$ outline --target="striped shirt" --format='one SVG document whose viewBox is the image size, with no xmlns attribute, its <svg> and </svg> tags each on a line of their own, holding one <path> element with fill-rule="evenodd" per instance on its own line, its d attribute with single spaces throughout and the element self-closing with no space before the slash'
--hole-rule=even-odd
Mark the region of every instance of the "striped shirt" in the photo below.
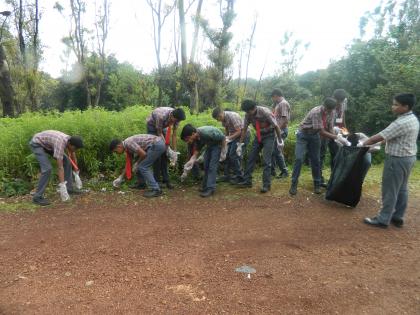
<svg viewBox="0 0 420 315">
<path fill-rule="evenodd" d="M 229 111 L 224 111 L 224 120 L 222 123 L 223 127 L 225 127 L 228 131 L 228 135 L 232 135 L 233 134 L 239 129 L 241 130 L 243 126 L 243 120 L 239 114 L 235 112 Z"/>
<path fill-rule="evenodd" d="M 32 141 L 34 143 L 41 145 L 45 150 L 53 153 L 53 157 L 58 160 L 62 160 L 63 158 L 64 152 L 67 146 L 68 140 L 72 137 L 59 131 L 52 130 L 43 131 L 38 133 L 33 136 Z"/>
<path fill-rule="evenodd" d="M 174 108 L 168 107 L 159 107 L 155 109 L 154 109 L 151 114 L 146 120 L 147 124 L 153 125 L 156 129 L 160 129 L 162 130 L 168 127 L 169 125 L 169 121 L 170 115 L 174 110 Z M 174 125 L 175 129 L 178 126 L 179 122 L 175 122 Z"/>
<path fill-rule="evenodd" d="M 386 128 L 379 133 L 386 141 L 385 149 L 385 153 L 392 156 L 403 157 L 415 156 L 417 152 L 417 145 L 416 143 L 419 132 L 419 122 L 416 116 L 415 116 L 412 111 L 401 115 Z"/>
<path fill-rule="evenodd" d="M 281 126 L 284 122 L 285 124 L 284 128 L 288 126 L 287 125 L 290 120 L 290 105 L 285 98 L 281 98 L 281 101 L 275 104 L 274 108 L 273 113 L 278 125 Z"/>
<path fill-rule="evenodd" d="M 304 131 L 313 132 L 315 133 L 323 129 L 330 132 L 333 130 L 335 115 L 335 111 L 331 111 L 328 113 L 325 109 L 323 105 L 313 107 L 309 112 L 299 126 L 299 130 Z"/>
<path fill-rule="evenodd" d="M 128 138 L 123 141 L 123 145 L 125 149 L 129 151 L 129 153 L 134 154 L 138 152 L 140 148 L 144 150 L 145 151 L 152 145 L 157 141 L 159 140 L 164 141 L 161 137 L 153 135 L 147 134 L 138 134 L 140 135 L 135 135 Z"/>
<path fill-rule="evenodd" d="M 245 115 L 244 124 L 244 128 L 247 128 L 251 123 L 256 129 L 256 121 L 258 120 L 260 123 L 261 133 L 265 133 L 272 132 L 277 125 L 277 123 L 271 110 L 266 107 L 262 106 L 256 106 L 256 110 L 255 114 L 251 115 L 252 114 L 247 114 Z"/>
</svg>

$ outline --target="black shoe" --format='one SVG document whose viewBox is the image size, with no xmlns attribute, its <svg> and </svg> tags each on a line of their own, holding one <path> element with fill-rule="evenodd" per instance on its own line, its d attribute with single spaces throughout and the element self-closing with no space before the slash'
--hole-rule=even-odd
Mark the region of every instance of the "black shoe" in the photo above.
<svg viewBox="0 0 420 315">
<path fill-rule="evenodd" d="M 270 187 L 268 186 L 264 186 L 260 189 L 260 193 L 268 193 L 266 192 L 270 191 Z"/>
<path fill-rule="evenodd" d="M 141 190 L 146 189 L 146 184 L 144 183 L 139 183 L 137 182 L 129 186 L 129 188 L 134 189 L 136 189 Z"/>
<path fill-rule="evenodd" d="M 147 190 L 149 191 L 144 192 L 143 196 L 147 198 L 151 198 L 161 196 L 162 194 L 162 190 L 160 189 L 153 189 L 151 190 Z"/>
<path fill-rule="evenodd" d="M 216 179 L 218 180 L 215 181 L 220 182 L 229 182 L 230 180 L 231 179 L 227 176 L 222 176 Z"/>
<path fill-rule="evenodd" d="M 320 185 L 320 187 L 327 188 L 328 184 L 324 182 L 321 182 Z"/>
<path fill-rule="evenodd" d="M 297 194 L 297 184 L 292 184 L 289 190 L 289 194 L 293 196 Z"/>
<path fill-rule="evenodd" d="M 245 181 L 241 181 L 237 183 L 237 186 L 243 188 L 250 188 L 252 187 L 252 183 Z"/>
<path fill-rule="evenodd" d="M 371 218 L 365 218 L 363 222 L 366 224 L 376 227 L 382 228 L 386 228 L 389 226 L 387 225 L 382 223 L 376 218 L 378 217 L 375 217 Z"/>
<path fill-rule="evenodd" d="M 404 220 L 400 218 L 393 218 L 392 217 L 391 222 L 394 226 L 398 228 L 402 228 L 404 224 Z"/>
<path fill-rule="evenodd" d="M 32 201 L 33 201 L 33 203 L 38 205 L 41 206 L 45 206 L 50 205 L 50 204 L 49 200 L 44 198 L 45 197 L 34 197 Z"/>
<path fill-rule="evenodd" d="M 68 189 L 68 194 L 71 195 L 79 195 L 83 194 L 83 191 L 82 191 L 78 189 Z"/>
<path fill-rule="evenodd" d="M 282 179 L 280 178 L 287 178 L 289 176 L 288 172 L 281 172 L 278 177 L 278 178 Z"/>
<path fill-rule="evenodd" d="M 317 194 L 321 194 L 321 191 L 320 186 L 315 186 L 314 189 L 314 193 Z"/>
<path fill-rule="evenodd" d="M 200 193 L 200 196 L 204 198 L 209 197 L 214 194 L 214 190 L 212 189 L 208 189 Z"/>
<path fill-rule="evenodd" d="M 171 189 L 169 190 L 174 189 L 174 187 L 168 180 L 165 184 L 167 189 Z"/>
<path fill-rule="evenodd" d="M 233 185 L 236 185 L 241 181 L 236 178 L 234 178 L 230 180 L 229 183 Z"/>
<path fill-rule="evenodd" d="M 206 189 L 202 187 L 200 187 L 199 189 L 198 187 L 198 192 L 202 193 L 202 192 L 206 191 Z"/>
</svg>

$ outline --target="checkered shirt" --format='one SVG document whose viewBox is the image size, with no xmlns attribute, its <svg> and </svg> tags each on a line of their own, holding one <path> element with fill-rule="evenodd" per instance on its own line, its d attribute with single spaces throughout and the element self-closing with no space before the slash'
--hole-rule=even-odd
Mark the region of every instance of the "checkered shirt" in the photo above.
<svg viewBox="0 0 420 315">
<path fill-rule="evenodd" d="M 128 138 L 123 141 L 123 145 L 125 149 L 126 149 L 132 154 L 136 154 L 140 148 L 144 150 L 145 151 L 158 140 L 162 140 L 163 141 L 161 137 L 153 135 L 147 134 L 138 134 L 140 135 L 135 135 Z"/>
<path fill-rule="evenodd" d="M 281 101 L 275 104 L 273 112 L 274 115 L 278 125 L 281 126 L 284 121 L 286 122 L 286 126 L 290 119 L 290 105 L 287 101 L 286 99 L 282 98 Z"/>
<path fill-rule="evenodd" d="M 43 131 L 36 134 L 32 137 L 32 142 L 41 145 L 44 149 L 48 151 L 53 152 L 53 157 L 58 160 L 62 160 L 70 136 L 59 131 L 51 130 L 46 130 L 48 131 Z"/>
<path fill-rule="evenodd" d="M 418 137 L 419 131 L 419 122 L 417 117 L 416 117 L 411 110 L 410 112 L 401 115 L 386 128 L 378 134 L 386 140 L 385 153 L 392 156 L 403 157 L 415 156 L 417 152 L 417 146 L 416 142 Z"/>
<path fill-rule="evenodd" d="M 168 127 L 169 125 L 169 121 L 170 115 L 174 110 L 174 108 L 168 107 L 159 107 L 155 109 L 154 109 L 151 114 L 146 120 L 147 124 L 153 125 L 154 126 L 158 129 L 162 129 L 162 130 Z M 179 123 L 177 121 L 174 125 L 174 127 L 177 127 Z"/>
<path fill-rule="evenodd" d="M 225 127 L 228 131 L 229 135 L 230 135 L 234 134 L 237 130 L 238 129 L 242 129 L 243 125 L 243 120 L 239 114 L 235 112 L 229 111 L 224 111 L 224 120 L 222 123 L 223 127 Z"/>
<path fill-rule="evenodd" d="M 311 131 L 315 132 L 321 129 L 325 129 L 327 131 L 331 132 L 333 129 L 335 118 L 335 111 L 332 111 L 328 114 L 323 105 L 320 105 L 311 109 L 299 126 L 299 130 L 307 131 Z M 324 127 L 323 117 L 325 114 L 325 121 L 326 123 Z"/>
<path fill-rule="evenodd" d="M 244 128 L 248 127 L 251 123 L 255 128 L 256 126 L 257 119 L 260 123 L 261 133 L 267 133 L 273 131 L 273 130 L 277 124 L 276 120 L 273 114 L 269 108 L 262 106 L 257 106 L 255 115 L 246 114 L 245 116 L 244 123 Z"/>
</svg>

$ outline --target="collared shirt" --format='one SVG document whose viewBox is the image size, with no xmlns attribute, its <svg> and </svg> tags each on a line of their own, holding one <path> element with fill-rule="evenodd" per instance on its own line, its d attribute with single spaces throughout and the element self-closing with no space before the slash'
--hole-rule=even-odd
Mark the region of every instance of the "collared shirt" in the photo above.
<svg viewBox="0 0 420 315">
<path fill-rule="evenodd" d="M 335 108 L 335 121 L 334 125 L 337 126 L 342 127 L 344 124 L 344 114 L 347 109 L 347 97 L 342 103 Z"/>
<path fill-rule="evenodd" d="M 196 143 L 195 147 L 199 150 L 201 150 L 205 145 L 209 145 L 220 144 L 222 143 L 225 136 L 221 130 L 215 127 L 211 126 L 203 126 L 196 129 L 199 135 L 199 139 L 197 141 L 196 139 Z"/>
<path fill-rule="evenodd" d="M 415 156 L 417 152 L 417 145 L 416 143 L 419 132 L 419 122 L 417 117 L 416 117 L 411 110 L 410 112 L 401 115 L 395 120 L 386 128 L 379 133 L 386 141 L 385 149 L 385 153 L 393 156 L 402 157 Z"/>
<path fill-rule="evenodd" d="M 174 108 L 168 107 L 159 107 L 155 109 L 154 109 L 151 114 L 146 120 L 147 124 L 152 124 L 155 128 L 163 130 L 169 126 L 169 121 L 170 115 L 174 110 Z M 174 127 L 178 126 L 179 122 L 174 122 Z"/>
<path fill-rule="evenodd" d="M 132 154 L 136 154 L 139 150 L 140 148 L 144 150 L 145 151 L 158 140 L 162 140 L 163 141 L 161 137 L 153 135 L 147 134 L 138 134 L 140 135 L 135 135 L 128 138 L 123 141 L 123 145 L 125 149 L 126 149 Z"/>
<path fill-rule="evenodd" d="M 64 152 L 68 143 L 68 140 L 72 137 L 59 131 L 52 130 L 43 131 L 38 133 L 33 136 L 32 142 L 36 143 L 42 146 L 47 151 L 53 152 L 53 157 L 58 160 L 62 160 L 63 158 Z"/>
<path fill-rule="evenodd" d="M 304 131 L 316 132 L 322 129 L 331 132 L 333 128 L 334 124 L 335 115 L 335 111 L 331 111 L 328 113 L 325 109 L 323 105 L 312 108 L 300 124 L 299 126 L 299 130 Z"/>
<path fill-rule="evenodd" d="M 285 123 L 285 127 L 287 127 L 287 125 L 290 120 L 290 105 L 285 98 L 281 98 L 280 102 L 276 103 L 274 107 L 273 113 L 278 125 L 281 126 L 284 121 Z"/>
<path fill-rule="evenodd" d="M 224 111 L 224 120 L 222 123 L 223 127 L 225 127 L 228 131 L 228 135 L 231 135 L 235 133 L 238 129 L 242 129 L 243 125 L 243 120 L 239 114 L 235 112 L 229 111 Z"/>
<path fill-rule="evenodd" d="M 273 130 L 277 125 L 276 119 L 274 117 L 273 113 L 266 107 L 260 106 L 256 106 L 256 111 L 254 115 L 248 114 L 245 115 L 244 124 L 244 128 L 248 127 L 250 123 L 251 124 L 256 128 L 256 121 L 258 120 L 260 123 L 261 133 L 265 133 L 272 132 Z"/>
</svg>

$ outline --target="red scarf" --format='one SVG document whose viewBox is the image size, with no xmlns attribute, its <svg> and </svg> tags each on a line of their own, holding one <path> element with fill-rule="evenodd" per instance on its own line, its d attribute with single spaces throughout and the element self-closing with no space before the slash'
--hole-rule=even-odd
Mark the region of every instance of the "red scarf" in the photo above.
<svg viewBox="0 0 420 315">
<path fill-rule="evenodd" d="M 256 129 L 257 139 L 260 144 L 261 142 L 261 136 L 260 123 L 257 119 L 256 121 L 256 127 L 255 127 Z"/>
<path fill-rule="evenodd" d="M 80 170 L 79 169 L 76 163 L 74 163 L 76 162 L 72 160 L 70 156 L 71 156 L 69 151 L 68 153 L 68 158 L 70 162 L 71 163 L 73 168 L 76 172 Z"/>
<path fill-rule="evenodd" d="M 165 137 L 165 144 L 168 145 L 170 144 L 171 128 L 171 126 L 168 126 L 167 129 Z"/>
<path fill-rule="evenodd" d="M 126 174 L 127 179 L 130 180 L 132 176 L 132 171 L 131 160 L 131 156 L 128 151 L 129 150 L 125 150 L 126 158 L 125 172 Z"/>
</svg>

